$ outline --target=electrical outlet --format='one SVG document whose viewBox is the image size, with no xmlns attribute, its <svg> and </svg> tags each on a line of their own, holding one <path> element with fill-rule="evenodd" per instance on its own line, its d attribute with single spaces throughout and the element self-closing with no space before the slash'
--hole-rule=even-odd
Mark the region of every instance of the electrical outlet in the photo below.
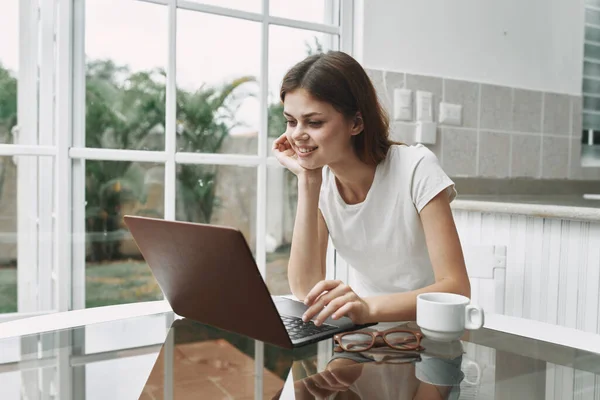
<svg viewBox="0 0 600 400">
<path fill-rule="evenodd" d="M 412 91 L 407 89 L 395 89 L 393 93 L 393 112 L 394 120 L 401 120 L 408 121 L 412 120 Z"/>
<path fill-rule="evenodd" d="M 460 126 L 462 123 L 462 105 L 440 102 L 439 122 L 440 124 L 451 125 L 456 125 Z"/>
</svg>

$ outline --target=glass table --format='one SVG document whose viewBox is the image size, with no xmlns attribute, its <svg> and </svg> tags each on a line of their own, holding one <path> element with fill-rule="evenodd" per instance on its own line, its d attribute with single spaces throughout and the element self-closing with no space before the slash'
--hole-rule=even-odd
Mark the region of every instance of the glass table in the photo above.
<svg viewBox="0 0 600 400">
<path fill-rule="evenodd" d="M 334 352 L 332 339 L 294 350 L 287 350 L 177 316 L 170 312 L 155 314 L 8 338 L 0 340 L 0 399 L 107 399 L 111 400 L 134 399 L 377 399 L 598 399 L 600 395 L 600 354 L 488 329 L 466 333 L 461 341 L 440 344 L 423 339 L 423 352 L 397 351 L 378 345 L 366 353 Z M 405 323 L 403 327 L 417 330 L 415 323 Z"/>
</svg>

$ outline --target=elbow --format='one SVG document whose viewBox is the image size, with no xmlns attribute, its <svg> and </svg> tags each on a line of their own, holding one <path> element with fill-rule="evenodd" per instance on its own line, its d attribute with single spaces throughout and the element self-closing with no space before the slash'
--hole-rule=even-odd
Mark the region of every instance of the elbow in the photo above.
<svg viewBox="0 0 600 400">
<path fill-rule="evenodd" d="M 448 278 L 447 277 L 446 292 L 461 295 L 471 299 L 471 287 L 469 279 L 466 276 L 464 279 Z"/>
<path fill-rule="evenodd" d="M 471 299 L 471 287 L 469 279 L 467 278 L 461 285 L 461 294 Z"/>
<path fill-rule="evenodd" d="M 289 287 L 290 285 L 290 290 L 293 296 L 300 301 L 304 301 L 305 298 L 309 292 L 311 288 L 312 287 L 308 287 L 300 282 L 295 281 L 292 279 L 288 279 Z"/>
<path fill-rule="evenodd" d="M 455 294 L 458 294 L 466 297 L 470 299 L 471 299 L 471 288 L 470 281 L 466 275 L 465 277 L 455 280 L 453 290 Z"/>
</svg>

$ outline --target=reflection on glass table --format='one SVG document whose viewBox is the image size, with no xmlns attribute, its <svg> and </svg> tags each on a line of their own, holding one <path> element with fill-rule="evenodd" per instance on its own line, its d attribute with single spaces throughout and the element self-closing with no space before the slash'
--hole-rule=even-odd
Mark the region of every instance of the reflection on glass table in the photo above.
<svg viewBox="0 0 600 400">
<path fill-rule="evenodd" d="M 287 350 L 187 319 L 174 318 L 173 313 L 162 313 L 0 340 L 0 399 L 39 398 L 82 399 L 185 399 L 189 398 L 222 399 L 312 399 L 319 398 L 354 399 L 405 398 L 444 399 L 448 398 L 545 399 L 597 398 L 600 379 L 600 354 L 593 353 L 485 328 L 465 335 L 460 342 L 442 343 L 421 339 L 421 348 L 398 351 L 378 342 L 365 352 L 335 351 L 331 340 L 293 350 Z M 413 322 L 395 325 L 400 329 L 419 330 Z"/>
</svg>

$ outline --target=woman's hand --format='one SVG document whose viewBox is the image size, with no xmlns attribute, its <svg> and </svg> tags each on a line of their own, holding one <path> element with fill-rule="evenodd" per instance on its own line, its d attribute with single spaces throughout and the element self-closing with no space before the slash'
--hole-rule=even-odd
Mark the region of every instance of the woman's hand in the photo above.
<svg viewBox="0 0 600 400">
<path fill-rule="evenodd" d="M 366 301 L 357 295 L 349 286 L 338 280 L 324 280 L 317 283 L 306 296 L 304 302 L 309 307 L 302 317 L 305 322 L 317 316 L 314 322 L 317 326 L 321 324 L 330 316 L 334 319 L 338 319 L 343 316 L 347 316 L 356 324 L 361 324 L 369 322 L 372 318 L 372 314 L 369 306 Z"/>
<path fill-rule="evenodd" d="M 301 166 L 298 162 L 298 157 L 296 153 L 293 149 L 285 133 L 274 141 L 272 151 L 281 165 L 285 167 L 297 176 L 307 173 L 312 174 L 316 174 L 320 177 L 322 168 L 314 169 L 309 170 Z"/>
</svg>

